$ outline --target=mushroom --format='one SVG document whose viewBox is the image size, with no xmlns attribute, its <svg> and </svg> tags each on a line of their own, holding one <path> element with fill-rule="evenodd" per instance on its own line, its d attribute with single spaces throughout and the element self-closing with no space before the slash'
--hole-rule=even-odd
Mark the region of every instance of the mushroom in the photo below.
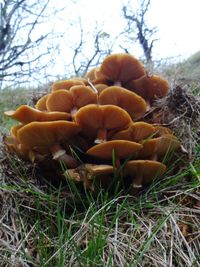
<svg viewBox="0 0 200 267">
<path fill-rule="evenodd" d="M 106 160 L 114 160 L 114 163 L 113 161 L 115 167 L 119 167 L 120 163 L 120 159 L 131 158 L 135 158 L 139 155 L 138 154 L 142 147 L 142 145 L 138 143 L 130 141 L 124 140 L 111 140 L 113 141 L 108 141 L 104 143 L 99 144 L 92 147 L 86 152 L 89 155 L 98 158 Z"/>
<path fill-rule="evenodd" d="M 108 87 L 108 85 L 107 84 L 99 83 L 94 85 L 96 86 L 95 87 L 99 94 L 100 93 L 104 90 L 104 89 Z"/>
<path fill-rule="evenodd" d="M 11 135 L 9 136 L 5 136 L 3 140 L 8 149 L 11 153 L 15 153 L 16 155 L 22 159 L 32 161 L 30 162 L 34 162 L 37 157 L 38 159 L 38 154 L 31 150 L 27 147 L 25 145 L 21 144 L 17 141 L 17 138 Z"/>
<path fill-rule="evenodd" d="M 129 54 L 113 54 L 106 57 L 100 67 L 96 72 L 97 80 L 98 78 L 103 80 L 112 81 L 112 84 L 115 85 L 121 86 L 130 81 L 134 79 L 138 79 L 139 78 L 145 74 L 145 70 L 144 67 L 140 61 L 134 57 Z"/>
<path fill-rule="evenodd" d="M 84 77 L 85 77 L 85 79 L 92 81 L 96 78 L 96 74 L 97 68 L 93 68 L 89 71 L 88 71 Z"/>
<path fill-rule="evenodd" d="M 76 167 L 77 163 L 75 159 L 71 156 L 67 154 L 65 150 L 61 148 L 61 143 L 66 141 L 73 136 L 77 135 L 80 131 L 80 127 L 77 123 L 73 122 L 65 121 L 54 121 L 52 122 L 32 122 L 24 126 L 17 131 L 17 139 L 19 143 L 24 145 L 30 149 L 37 152 L 42 153 L 49 153 L 49 152 L 53 155 L 53 159 L 58 160 L 62 160 L 69 167 Z"/>
<path fill-rule="evenodd" d="M 82 134 L 89 139 L 96 140 L 93 142 L 98 143 L 105 142 L 107 139 L 107 132 L 113 130 L 120 130 L 128 127 L 131 122 L 132 122 L 131 118 L 127 112 L 121 108 L 113 105 L 99 105 L 91 104 L 84 107 L 80 108 L 77 112 L 74 117 L 74 119 L 77 123 L 81 125 L 82 129 Z"/>
<path fill-rule="evenodd" d="M 172 135 L 173 134 L 172 130 L 166 127 L 160 125 L 158 126 L 154 126 L 155 130 L 155 137 L 157 137 L 167 134 L 171 134 Z"/>
<path fill-rule="evenodd" d="M 124 87 L 134 92 L 144 98 L 147 102 L 151 104 L 153 100 L 164 97 L 168 92 L 170 88 L 168 81 L 161 77 L 156 75 L 145 75 L 137 79 L 132 79 L 134 80 L 127 82 Z"/>
<path fill-rule="evenodd" d="M 96 104 L 97 102 L 97 94 L 91 87 L 87 86 L 84 86 L 78 85 L 70 88 L 70 90 L 69 90 L 73 98 L 74 103 L 75 105 L 78 109 L 89 104 Z"/>
<path fill-rule="evenodd" d="M 108 179 L 108 175 L 113 173 L 114 171 L 114 167 L 110 165 L 102 164 L 99 165 L 86 163 L 81 165 L 74 169 L 70 169 L 66 170 L 64 174 L 67 178 L 76 182 L 83 182 L 84 187 L 93 191 L 95 191 L 95 185 L 102 184 L 105 188 L 110 186 L 109 185 L 110 180 Z"/>
<path fill-rule="evenodd" d="M 70 79 L 66 80 L 58 81 L 52 84 L 52 91 L 54 91 L 62 89 L 68 90 L 69 89 L 73 86 L 76 85 L 84 85 L 84 82 L 82 80 L 78 79 Z"/>
<path fill-rule="evenodd" d="M 144 112 L 145 114 L 147 108 L 146 103 L 144 99 L 138 95 L 124 88 L 117 86 L 111 86 L 106 88 L 100 93 L 99 98 L 99 103 L 103 105 L 112 104 L 112 105 L 116 105 L 122 108 L 127 111 L 132 118 L 132 119 L 136 120 L 144 115 Z"/>
<path fill-rule="evenodd" d="M 132 178 L 132 187 L 134 194 L 140 188 L 144 185 L 146 185 L 150 183 L 154 179 L 161 176 L 162 175 L 166 172 L 166 165 L 157 161 L 147 160 L 132 160 L 127 162 L 124 168 L 123 173 L 124 176 L 131 176 Z"/>
<path fill-rule="evenodd" d="M 20 124 L 13 126 L 10 131 L 10 135 L 4 137 L 3 140 L 9 151 L 16 154 L 17 155 L 21 158 L 25 160 L 29 160 L 32 162 L 39 156 L 37 155 L 39 154 L 35 153 L 26 146 L 22 144 L 20 144 L 17 138 L 17 134 L 18 130 L 22 128 L 25 125 L 21 124 Z"/>
<path fill-rule="evenodd" d="M 49 111 L 58 111 L 69 112 L 73 115 L 77 110 L 79 108 L 83 106 L 88 104 L 97 103 L 97 94 L 90 87 L 83 85 L 75 85 L 77 86 L 72 86 L 68 91 L 66 90 L 57 90 L 53 92 L 48 96 L 46 104 Z"/>
<path fill-rule="evenodd" d="M 132 141 L 137 142 L 144 139 L 148 138 L 153 135 L 155 134 L 155 127 L 145 122 L 139 121 L 141 122 L 135 122 L 130 125 L 127 129 L 117 132 L 113 135 L 111 137 L 112 140 L 122 139 L 124 140 L 128 140 Z"/>
<path fill-rule="evenodd" d="M 35 121 L 48 121 L 65 120 L 69 120 L 71 119 L 71 115 L 67 113 L 63 112 L 51 112 L 41 111 L 31 107 L 27 105 L 22 105 L 15 111 L 8 111 L 4 112 L 5 115 L 21 122 L 22 123 L 27 123 Z"/>
<path fill-rule="evenodd" d="M 180 142 L 179 141 L 174 135 L 170 134 L 165 134 L 159 137 L 145 140 L 140 141 L 140 142 L 143 146 L 139 153 L 139 157 L 144 158 L 149 158 L 154 160 L 158 160 L 156 159 L 167 155 L 173 151 L 177 150 L 180 146 Z"/>
<path fill-rule="evenodd" d="M 36 102 L 35 107 L 37 109 L 41 111 L 47 111 L 46 102 L 49 95 L 50 94 L 47 94 L 43 96 Z"/>
<path fill-rule="evenodd" d="M 50 94 L 49 95 L 46 102 L 47 110 L 50 111 L 54 111 L 67 112 L 69 113 L 72 109 L 74 105 L 73 100 L 73 98 L 71 94 L 68 90 L 60 89 L 55 91 L 54 91 Z"/>
</svg>

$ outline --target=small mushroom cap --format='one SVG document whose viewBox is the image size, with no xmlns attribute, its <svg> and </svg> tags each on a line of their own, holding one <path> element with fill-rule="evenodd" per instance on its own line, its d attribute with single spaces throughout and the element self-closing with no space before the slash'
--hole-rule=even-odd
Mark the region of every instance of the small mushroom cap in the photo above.
<svg viewBox="0 0 200 267">
<path fill-rule="evenodd" d="M 155 134 L 157 138 L 158 137 L 166 134 L 171 134 L 172 135 L 173 134 L 172 130 L 166 127 L 162 126 L 154 126 L 155 130 Z"/>
<path fill-rule="evenodd" d="M 71 87 L 68 91 L 66 90 L 57 90 L 53 92 L 49 95 L 46 103 L 47 107 L 48 110 L 52 111 L 56 111 L 69 112 L 74 108 L 79 108 L 86 105 L 94 103 L 97 103 L 97 94 L 93 91 L 91 87 L 83 85 L 76 85 Z"/>
<path fill-rule="evenodd" d="M 30 148 L 39 147 L 51 147 L 53 144 L 63 142 L 76 135 L 80 132 L 80 127 L 77 123 L 66 121 L 53 121 L 51 122 L 32 122 L 19 129 L 17 133 L 17 138 L 21 144 L 23 144 Z"/>
<path fill-rule="evenodd" d="M 106 78 L 107 80 L 118 81 L 122 81 L 120 82 L 125 83 L 133 79 L 137 79 L 145 74 L 145 70 L 144 67 L 140 61 L 134 57 L 128 54 L 113 54 L 108 56 L 104 59 L 104 60 L 99 69 L 96 73 L 97 78 Z"/>
<path fill-rule="evenodd" d="M 82 107 L 89 104 L 96 104 L 97 102 L 97 95 L 91 87 L 87 86 L 79 85 L 75 85 L 77 86 L 72 86 L 69 90 L 73 98 L 74 105 L 78 108 Z"/>
<path fill-rule="evenodd" d="M 52 84 L 52 91 L 54 91 L 62 89 L 68 90 L 71 87 L 75 85 L 84 85 L 84 82 L 82 80 L 78 79 L 68 79 L 70 80 L 66 80 L 58 81 Z"/>
<path fill-rule="evenodd" d="M 149 137 L 155 133 L 155 127 L 148 123 L 147 123 L 140 121 L 141 122 L 136 122 L 131 124 L 128 129 L 123 130 L 116 133 L 110 138 L 113 140 L 121 139 L 125 140 L 129 140 L 132 141 L 137 142 L 141 140 L 145 139 Z"/>
<path fill-rule="evenodd" d="M 74 107 L 73 98 L 70 92 L 66 90 L 62 89 L 59 90 L 53 91 L 48 97 L 46 102 L 47 110 L 50 111 L 71 112 L 69 111 Z"/>
<path fill-rule="evenodd" d="M 115 172 L 114 171 L 114 167 L 110 165 L 104 164 L 96 165 L 98 164 L 91 164 L 87 163 L 86 165 L 85 163 L 85 168 L 91 173 L 96 176 L 97 175 L 101 175 L 111 173 Z"/>
<path fill-rule="evenodd" d="M 168 92 L 170 88 L 168 81 L 161 77 L 156 75 L 148 76 L 149 75 L 144 75 L 138 79 L 130 81 L 124 86 L 128 89 L 129 89 L 142 97 L 146 100 L 151 102 L 151 101 L 155 99 L 164 97 Z"/>
<path fill-rule="evenodd" d="M 127 157 L 130 157 L 135 158 L 138 154 L 139 150 L 143 147 L 142 146 L 141 144 L 125 140 L 113 140 L 107 142 L 96 145 L 90 148 L 86 153 L 91 156 L 103 159 L 108 160 L 112 159 L 113 154 L 113 150 L 117 158 L 119 158 L 123 159 Z"/>
<path fill-rule="evenodd" d="M 109 130 L 116 129 L 122 129 L 128 127 L 128 125 L 132 122 L 131 118 L 127 112 L 121 108 L 113 105 L 104 105 L 100 106 L 100 105 L 91 104 L 86 106 L 79 109 L 76 113 L 74 117 L 75 121 L 82 126 L 82 132 L 87 135 L 96 135 L 97 131 L 100 129 L 105 129 Z"/>
<path fill-rule="evenodd" d="M 164 174 L 166 171 L 167 170 L 166 165 L 157 161 L 145 160 L 131 160 L 126 163 L 125 167 L 123 172 L 124 176 L 129 176 L 127 175 L 134 177 L 142 176 L 142 180 L 141 182 L 145 184 L 149 183 L 154 179 Z"/>
<path fill-rule="evenodd" d="M 143 146 L 139 153 L 139 156 L 143 158 L 149 157 L 153 155 L 163 156 L 176 150 L 180 147 L 180 142 L 174 135 L 168 134 L 163 135 L 163 136 L 142 141 L 141 143 Z"/>
<path fill-rule="evenodd" d="M 41 111 L 47 111 L 46 102 L 49 95 L 50 94 L 45 94 L 47 95 L 42 96 L 37 102 L 35 105 L 35 108 Z"/>
<path fill-rule="evenodd" d="M 101 93 L 104 89 L 108 87 L 108 85 L 107 84 L 99 83 L 100 84 L 95 84 L 95 87 L 99 94 L 100 93 Z"/>
<path fill-rule="evenodd" d="M 96 78 L 96 74 L 97 68 L 93 68 L 89 71 L 88 71 L 84 77 L 87 79 L 90 79 L 92 81 Z"/>
<path fill-rule="evenodd" d="M 19 143 L 16 137 L 17 136 L 11 135 L 10 136 L 6 136 L 3 140 L 6 146 L 11 153 L 14 153 L 21 158 L 25 160 L 29 160 L 33 162 L 35 160 L 35 156 L 33 151 L 31 151 L 28 147 L 24 145 Z"/>
<path fill-rule="evenodd" d="M 71 118 L 70 114 L 62 112 L 51 112 L 41 111 L 31 107 L 27 105 L 22 105 L 15 111 L 8 111 L 4 112 L 5 115 L 21 122 L 22 123 L 27 123 L 35 121 L 48 121 L 63 120 L 67 120 L 71 119 Z"/>
<path fill-rule="evenodd" d="M 23 124 L 19 124 L 17 125 L 16 125 L 12 127 L 11 127 L 10 131 L 11 135 L 16 137 L 17 135 L 17 131 L 25 125 Z"/>
<path fill-rule="evenodd" d="M 105 89 L 100 93 L 99 98 L 99 103 L 103 105 L 112 104 L 112 105 L 116 105 L 126 110 L 133 119 L 137 119 L 142 116 L 143 116 L 147 109 L 147 106 L 145 100 L 141 97 L 134 93 L 124 88 L 117 86 L 110 86 Z"/>
</svg>

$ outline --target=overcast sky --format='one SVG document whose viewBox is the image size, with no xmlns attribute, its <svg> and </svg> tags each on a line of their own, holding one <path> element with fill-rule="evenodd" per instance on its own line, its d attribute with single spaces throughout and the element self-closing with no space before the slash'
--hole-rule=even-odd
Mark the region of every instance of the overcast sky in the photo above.
<svg viewBox="0 0 200 267">
<path fill-rule="evenodd" d="M 155 37 L 159 39 L 155 44 L 155 48 L 154 50 L 156 58 L 163 57 L 167 57 L 180 56 L 187 57 L 200 50 L 200 37 L 199 33 L 200 19 L 200 0 L 151 0 L 151 5 L 148 14 L 148 21 L 149 25 L 156 26 L 158 27 L 158 31 Z M 104 22 L 106 31 L 113 34 L 123 27 L 122 17 L 120 17 L 121 9 L 121 4 L 126 0 L 78 0 L 79 7 L 68 14 L 74 17 L 80 15 L 88 30 L 95 21 Z M 136 1 L 131 0 L 130 0 L 130 4 Z"/>
</svg>

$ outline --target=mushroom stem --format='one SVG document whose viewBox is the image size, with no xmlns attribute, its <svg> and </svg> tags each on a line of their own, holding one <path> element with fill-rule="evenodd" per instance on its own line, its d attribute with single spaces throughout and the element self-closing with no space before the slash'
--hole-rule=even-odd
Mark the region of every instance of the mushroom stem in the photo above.
<svg viewBox="0 0 200 267">
<path fill-rule="evenodd" d="M 152 161 L 158 161 L 158 155 L 157 154 L 153 154 L 151 158 Z"/>
<path fill-rule="evenodd" d="M 73 118 L 74 115 L 77 111 L 78 110 L 76 106 L 75 106 L 71 109 L 70 113 Z"/>
<path fill-rule="evenodd" d="M 120 86 L 121 88 L 122 84 L 121 81 L 115 81 L 114 84 L 114 86 Z"/>
<path fill-rule="evenodd" d="M 132 186 L 131 188 L 131 192 L 133 195 L 137 194 L 142 187 L 143 177 L 141 174 L 139 174 L 133 178 Z"/>
<path fill-rule="evenodd" d="M 99 129 L 97 133 L 97 137 L 95 141 L 94 142 L 94 143 L 99 144 L 105 142 L 106 142 L 107 138 L 107 129 L 103 128 L 101 129 Z"/>
<path fill-rule="evenodd" d="M 119 158 L 116 158 L 114 165 L 115 168 L 118 169 L 120 168 L 121 163 Z"/>
<path fill-rule="evenodd" d="M 65 150 L 61 148 L 62 147 L 58 144 L 55 144 L 50 150 L 52 154 L 53 158 L 53 160 L 56 160 L 61 161 L 66 164 L 67 167 L 70 168 L 76 168 L 78 166 L 78 162 L 71 156 L 67 154 Z"/>
</svg>

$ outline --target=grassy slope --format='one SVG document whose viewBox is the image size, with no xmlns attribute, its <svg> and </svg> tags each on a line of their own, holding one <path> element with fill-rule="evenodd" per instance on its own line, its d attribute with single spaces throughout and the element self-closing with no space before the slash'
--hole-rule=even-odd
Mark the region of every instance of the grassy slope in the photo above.
<svg viewBox="0 0 200 267">
<path fill-rule="evenodd" d="M 0 203 L 0 266 L 140 266 L 189 266 L 200 266 L 200 229 L 199 225 L 200 207 L 200 148 L 199 153 L 191 164 L 187 163 L 183 169 L 176 175 L 172 175 L 169 170 L 168 174 L 158 181 L 156 181 L 139 196 L 135 197 L 117 194 L 111 198 L 104 192 L 100 192 L 97 198 L 92 197 L 89 193 L 81 194 L 76 185 L 71 184 L 55 187 L 40 177 L 35 177 L 34 169 L 30 169 L 16 158 L 7 155 L 8 168 L 1 174 Z M 16 107 L 20 104 L 25 104 L 31 97 L 20 91 L 0 92 L 1 98 L 0 107 L 1 111 Z M 1 117 L 1 126 L 4 130 L 9 129 L 12 122 Z"/>
</svg>

